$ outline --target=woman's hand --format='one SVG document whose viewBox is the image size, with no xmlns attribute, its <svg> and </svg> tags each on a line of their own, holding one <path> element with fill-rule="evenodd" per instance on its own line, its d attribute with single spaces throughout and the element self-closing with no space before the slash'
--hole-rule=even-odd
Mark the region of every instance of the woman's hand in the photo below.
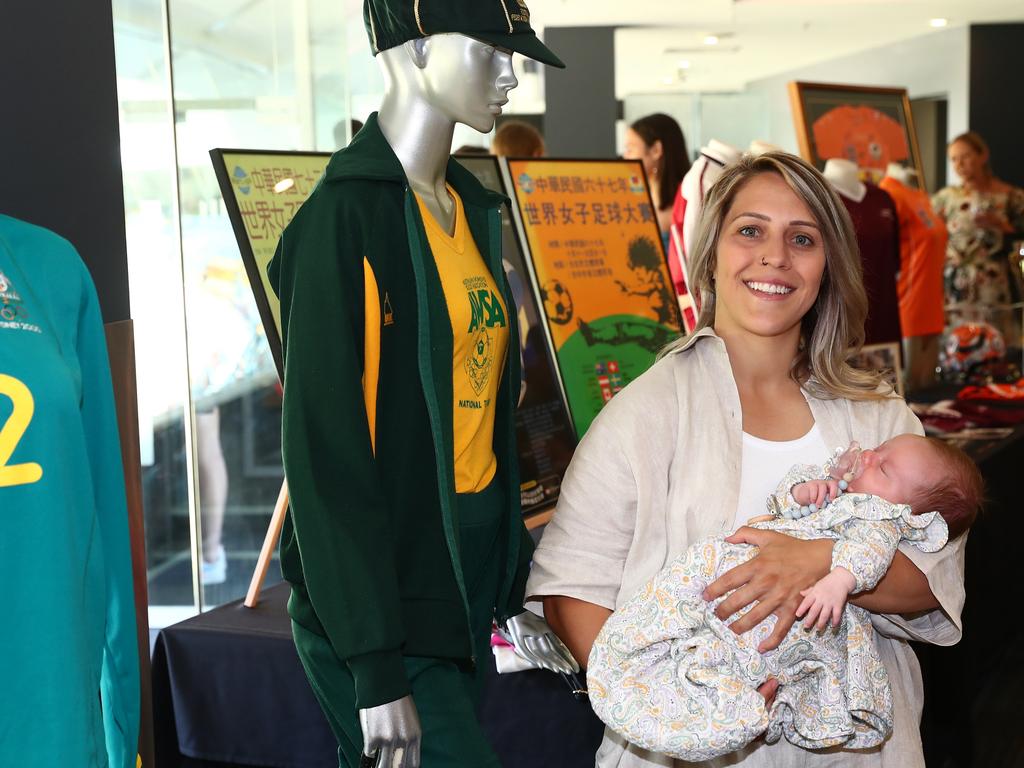
<svg viewBox="0 0 1024 768">
<path fill-rule="evenodd" d="M 773 613 L 778 617 L 773 633 L 757 648 L 763 653 L 777 648 L 795 621 L 795 613 L 802 599 L 801 594 L 830 571 L 833 541 L 825 539 L 803 541 L 774 531 L 756 529 L 743 526 L 725 540 L 730 543 L 745 543 L 758 547 L 759 552 L 753 559 L 728 571 L 709 585 L 704 592 L 705 600 L 712 601 L 728 593 L 733 592 L 716 607 L 715 614 L 723 620 L 752 604 L 749 612 L 729 626 L 737 634 L 744 634 Z"/>
</svg>

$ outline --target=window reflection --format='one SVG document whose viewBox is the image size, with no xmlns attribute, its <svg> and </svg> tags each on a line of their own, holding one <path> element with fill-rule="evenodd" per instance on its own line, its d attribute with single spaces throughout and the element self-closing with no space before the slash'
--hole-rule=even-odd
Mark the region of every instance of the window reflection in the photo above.
<svg viewBox="0 0 1024 768">
<path fill-rule="evenodd" d="M 281 388 L 207 152 L 213 147 L 332 151 L 337 148 L 334 128 L 371 111 L 361 106 L 378 103 L 383 88 L 375 63 L 367 54 L 359 0 L 237 0 L 212 4 L 191 0 L 167 0 L 172 55 L 168 62 L 161 0 L 114 0 L 114 9 L 132 306 L 135 323 L 143 452 L 151 624 L 160 626 L 195 611 L 188 477 L 193 471 L 202 545 L 197 563 L 203 584 L 200 602 L 204 608 L 244 596 L 282 481 L 280 446 Z M 194 463 L 186 454 L 186 429 L 193 429 Z M 266 586 L 281 578 L 275 564 L 269 570 Z M 173 65 L 173 107 L 168 63 Z"/>
</svg>

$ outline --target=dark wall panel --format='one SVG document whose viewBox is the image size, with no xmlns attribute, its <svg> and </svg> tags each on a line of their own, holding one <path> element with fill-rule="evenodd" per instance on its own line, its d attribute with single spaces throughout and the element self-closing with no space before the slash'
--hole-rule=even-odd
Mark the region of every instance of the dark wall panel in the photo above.
<svg viewBox="0 0 1024 768">
<path fill-rule="evenodd" d="M 101 300 L 105 323 L 129 318 L 128 283 L 111 3 L 107 0 L 4 0 L 0 14 L 0 81 L 3 104 L 0 119 L 0 212 L 51 229 L 73 243 L 91 270 Z"/>
<path fill-rule="evenodd" d="M 615 122 L 620 113 L 615 94 L 614 27 L 569 28 L 547 27 L 544 36 L 545 42 L 566 63 L 566 70 L 547 67 L 545 86 L 546 110 L 544 126 L 548 154 L 552 156 L 591 158 L 615 157 Z"/>
<path fill-rule="evenodd" d="M 993 24 L 989 25 L 972 25 L 970 29 L 969 119 L 971 129 L 977 131 L 986 141 L 990 147 L 993 171 L 1000 178 L 1012 184 L 1024 187 L 1024 146 L 1021 141 L 1024 118 L 1024 78 L 1021 67 L 1020 49 L 1024 38 L 1024 24 Z"/>
</svg>

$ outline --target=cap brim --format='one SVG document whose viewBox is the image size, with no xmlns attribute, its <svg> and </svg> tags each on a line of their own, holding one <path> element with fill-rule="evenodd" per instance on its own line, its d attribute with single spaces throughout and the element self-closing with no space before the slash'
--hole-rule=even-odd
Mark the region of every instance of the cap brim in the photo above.
<svg viewBox="0 0 1024 768">
<path fill-rule="evenodd" d="M 534 32 L 529 32 L 512 34 L 504 33 L 468 33 L 473 37 L 500 47 L 508 49 L 527 57 L 557 68 L 565 68 L 565 64 L 538 38 Z"/>
</svg>

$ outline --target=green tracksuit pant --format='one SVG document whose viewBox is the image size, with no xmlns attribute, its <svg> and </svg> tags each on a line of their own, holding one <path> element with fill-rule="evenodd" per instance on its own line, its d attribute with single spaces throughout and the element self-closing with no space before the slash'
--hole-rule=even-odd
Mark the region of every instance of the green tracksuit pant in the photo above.
<svg viewBox="0 0 1024 768">
<path fill-rule="evenodd" d="M 500 768 L 500 762 L 487 741 L 477 720 L 475 709 L 482 683 L 482 672 L 472 672 L 451 660 L 405 656 L 405 664 L 422 728 L 421 768 Z M 498 551 L 504 504 L 502 489 L 493 484 L 478 494 L 458 495 L 460 553 L 469 601 L 477 665 L 489 664 L 491 623 L 501 577 L 502 553 Z M 355 703 L 354 680 L 345 663 L 337 658 L 326 639 L 292 622 L 293 633 L 299 655 L 314 692 L 339 743 L 339 768 L 357 768 L 362 747 L 362 735 Z"/>
</svg>

